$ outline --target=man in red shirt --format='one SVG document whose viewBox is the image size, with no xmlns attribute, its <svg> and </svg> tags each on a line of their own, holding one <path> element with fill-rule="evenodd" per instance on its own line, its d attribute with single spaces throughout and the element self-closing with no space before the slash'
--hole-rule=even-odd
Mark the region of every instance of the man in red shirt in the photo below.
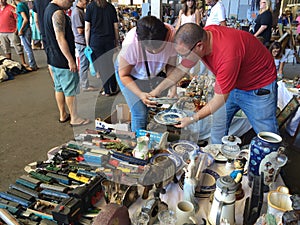
<svg viewBox="0 0 300 225">
<path fill-rule="evenodd" d="M 154 96 L 158 96 L 162 90 L 172 85 L 182 78 L 185 73 L 201 59 L 206 65 L 216 76 L 215 93 L 214 97 L 204 107 L 191 117 L 183 118 L 177 127 L 184 127 L 213 113 L 226 102 L 226 112 L 227 116 L 226 125 L 227 133 L 234 114 L 241 108 L 247 116 L 255 132 L 268 131 L 278 133 L 278 126 L 276 118 L 277 96 L 276 70 L 273 58 L 268 50 L 254 37 L 249 33 L 230 28 L 217 26 L 209 26 L 204 29 L 197 25 L 193 24 L 184 24 L 177 32 L 175 37 L 176 51 L 184 58 L 173 74 L 149 94 Z M 154 104 L 150 101 L 149 104 Z"/>
<path fill-rule="evenodd" d="M 28 66 L 25 61 L 23 50 L 19 36 L 17 34 L 16 20 L 17 16 L 15 12 L 15 8 L 11 5 L 7 4 L 7 0 L 0 0 L 0 38 L 1 46 L 5 54 L 6 58 L 11 59 L 11 50 L 10 43 L 13 43 L 16 53 L 20 56 L 21 62 L 25 67 L 29 67 Z"/>
</svg>

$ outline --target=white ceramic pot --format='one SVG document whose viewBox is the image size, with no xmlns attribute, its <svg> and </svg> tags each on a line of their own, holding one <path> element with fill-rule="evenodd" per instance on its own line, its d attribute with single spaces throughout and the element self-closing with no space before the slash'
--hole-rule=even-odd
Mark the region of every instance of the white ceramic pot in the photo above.
<svg viewBox="0 0 300 225">
<path fill-rule="evenodd" d="M 288 194 L 288 189 L 285 187 L 279 186 L 276 191 L 270 191 L 268 194 L 267 198 L 268 204 L 268 208 L 267 212 L 279 218 L 281 218 L 284 212 L 287 211 L 292 210 L 292 202 L 290 198 L 290 196 L 292 195 Z"/>
</svg>

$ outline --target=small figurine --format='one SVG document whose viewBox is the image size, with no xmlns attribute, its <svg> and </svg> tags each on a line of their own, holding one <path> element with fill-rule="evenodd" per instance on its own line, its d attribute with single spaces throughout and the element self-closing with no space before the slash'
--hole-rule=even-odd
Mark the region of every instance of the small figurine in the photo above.
<svg viewBox="0 0 300 225">
<path fill-rule="evenodd" d="M 184 181 L 183 190 L 184 196 L 183 194 L 183 199 L 190 202 L 194 205 L 195 209 L 196 212 L 198 208 L 198 205 L 195 200 L 195 191 L 197 184 L 195 177 L 196 173 L 196 169 L 195 158 L 196 156 L 194 152 L 190 152 L 189 155 L 190 162 L 186 168 L 183 168 L 183 169 L 185 173 L 185 177 Z"/>
<path fill-rule="evenodd" d="M 243 198 L 244 196 L 244 192 L 242 188 L 242 184 L 241 184 L 244 171 L 244 167 L 246 163 L 246 158 L 242 157 L 240 158 L 236 158 L 234 162 L 234 170 L 230 173 L 230 177 L 237 183 L 239 184 L 235 196 L 236 194 L 236 200 L 239 200 Z"/>
</svg>

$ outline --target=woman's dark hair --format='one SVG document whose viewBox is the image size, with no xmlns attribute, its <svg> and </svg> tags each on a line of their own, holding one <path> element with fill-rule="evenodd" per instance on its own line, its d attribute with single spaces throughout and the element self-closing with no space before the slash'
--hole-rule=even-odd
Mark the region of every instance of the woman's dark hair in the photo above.
<svg viewBox="0 0 300 225">
<path fill-rule="evenodd" d="M 185 1 L 182 1 L 183 6 L 182 4 L 182 10 L 183 14 L 187 15 L 188 9 L 187 3 L 186 5 L 187 0 L 183 0 Z M 190 0 L 194 2 L 194 3 L 191 9 L 191 14 L 192 16 L 195 12 L 197 7 L 196 5 L 196 1 L 194 0 Z"/>
<path fill-rule="evenodd" d="M 137 24 L 136 31 L 138 38 L 138 40 L 143 42 L 144 45 L 153 49 L 156 49 L 160 47 L 163 42 L 166 38 L 168 31 L 163 22 L 157 18 L 153 16 L 146 16 L 137 21 Z"/>
<path fill-rule="evenodd" d="M 107 1 L 105 0 L 95 0 L 96 3 L 98 7 L 103 8 L 107 5 Z"/>
<path fill-rule="evenodd" d="M 282 46 L 280 42 L 274 41 L 276 42 L 274 42 L 270 45 L 269 50 L 271 53 L 272 54 L 273 49 L 278 49 L 280 50 L 276 56 L 274 57 L 277 58 L 281 58 L 283 53 L 282 48 Z"/>
</svg>

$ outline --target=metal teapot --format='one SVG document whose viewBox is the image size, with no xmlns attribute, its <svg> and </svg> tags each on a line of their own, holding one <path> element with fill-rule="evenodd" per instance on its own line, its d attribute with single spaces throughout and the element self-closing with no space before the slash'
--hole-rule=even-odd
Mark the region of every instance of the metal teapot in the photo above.
<svg viewBox="0 0 300 225">
<path fill-rule="evenodd" d="M 214 197 L 211 209 L 209 215 L 208 219 L 210 224 L 215 225 L 220 225 L 222 221 L 228 223 L 232 225 L 235 224 L 235 202 L 236 200 L 235 195 L 238 185 L 230 176 L 225 176 L 217 179 L 216 186 L 216 190 L 214 194 Z"/>
</svg>

